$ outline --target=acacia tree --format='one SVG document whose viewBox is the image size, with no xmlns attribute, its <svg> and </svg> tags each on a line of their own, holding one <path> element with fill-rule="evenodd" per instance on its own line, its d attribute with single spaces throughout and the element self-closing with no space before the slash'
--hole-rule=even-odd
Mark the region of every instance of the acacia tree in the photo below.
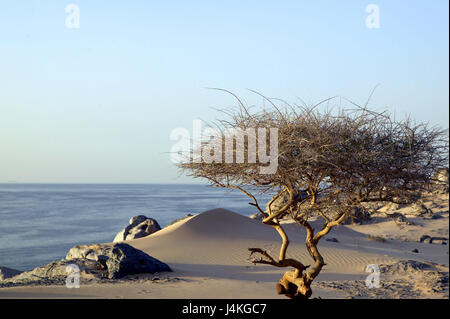
<svg viewBox="0 0 450 319">
<path fill-rule="evenodd" d="M 283 102 L 283 106 L 276 105 L 274 100 L 263 97 L 270 104 L 270 108 L 262 108 L 254 113 L 233 94 L 240 105 L 233 111 L 226 111 L 229 118 L 215 122 L 216 129 L 224 140 L 230 132 L 247 131 L 251 128 L 278 128 L 278 169 L 272 174 L 261 174 L 260 163 L 247 161 L 227 163 L 222 153 L 213 161 L 196 160 L 192 155 L 178 166 L 191 177 L 207 179 L 212 186 L 237 189 L 253 200 L 250 204 L 256 208 L 263 217 L 262 223 L 274 228 L 281 237 L 282 242 L 278 257 L 260 248 L 249 248 L 250 254 L 254 256 L 253 263 L 292 268 L 285 273 L 276 286 L 278 293 L 292 298 L 307 299 L 312 295 L 311 284 L 326 263 L 318 248 L 318 243 L 334 227 L 342 223 L 353 208 L 368 202 L 386 202 L 405 203 L 419 197 L 437 169 L 447 164 L 448 142 L 447 131 L 408 119 L 395 121 L 389 114 L 371 111 L 366 106 L 360 107 L 355 104 L 353 109 L 329 110 L 317 105 L 311 107 L 292 105 Z M 289 240 L 282 223 L 282 219 L 291 219 L 306 230 L 306 248 L 314 263 L 309 266 L 298 259 L 287 257 Z M 246 159 L 254 150 L 249 146 L 249 136 L 243 141 L 234 140 L 233 152 L 243 151 Z M 258 192 L 274 194 L 263 211 L 255 196 Z M 310 225 L 313 219 L 323 219 L 322 229 L 316 230 Z M 201 151 L 194 149 L 192 154 L 202 155 Z M 269 136 L 265 135 L 266 145 L 270 145 Z M 221 147 L 225 142 L 219 142 Z"/>
</svg>

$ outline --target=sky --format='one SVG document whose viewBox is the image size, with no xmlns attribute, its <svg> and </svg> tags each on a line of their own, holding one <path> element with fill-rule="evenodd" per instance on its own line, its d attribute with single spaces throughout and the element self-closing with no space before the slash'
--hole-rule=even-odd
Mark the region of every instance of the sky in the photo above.
<svg viewBox="0 0 450 319">
<path fill-rule="evenodd" d="M 292 103 L 315 103 L 332 96 L 341 96 L 363 104 L 377 85 L 369 106 L 378 110 L 387 110 L 401 118 L 407 114 L 418 120 L 445 128 L 449 127 L 449 9 L 447 0 L 347 1 L 116 1 L 86 0 L 74 1 L 28 0 L 0 1 L 0 182 L 67 183 L 192 183 L 192 179 L 181 175 L 168 155 L 175 142 L 169 139 L 170 133 L 180 127 L 192 131 L 193 121 L 199 119 L 209 121 L 223 117 L 216 109 L 237 105 L 231 96 L 208 88 L 215 87 L 227 89 L 237 94 L 250 104 L 262 104 L 261 99 L 247 89 L 256 90 L 269 97 L 280 98 Z M 79 9 L 79 20 L 73 18 L 74 10 L 65 11 L 71 3 Z M 377 11 L 365 10 L 369 4 L 376 4 Z"/>
</svg>

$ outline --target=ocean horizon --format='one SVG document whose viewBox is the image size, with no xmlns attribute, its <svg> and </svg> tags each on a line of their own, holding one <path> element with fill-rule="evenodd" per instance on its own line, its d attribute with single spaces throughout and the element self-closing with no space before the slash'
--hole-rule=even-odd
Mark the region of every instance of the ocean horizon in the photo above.
<svg viewBox="0 0 450 319">
<path fill-rule="evenodd" d="M 60 183 L 22 183 L 10 182 L 0 184 L 0 266 L 26 271 L 54 260 L 64 258 L 70 248 L 76 245 L 108 242 L 112 242 L 115 235 L 127 225 L 130 218 L 137 215 L 143 215 L 156 219 L 162 228 L 174 220 L 189 214 L 196 214 L 215 208 L 225 208 L 246 216 L 256 213 L 256 209 L 248 204 L 250 200 L 239 191 L 212 187 L 202 184 L 144 184 Z M 269 196 L 259 197 L 262 207 Z"/>
</svg>

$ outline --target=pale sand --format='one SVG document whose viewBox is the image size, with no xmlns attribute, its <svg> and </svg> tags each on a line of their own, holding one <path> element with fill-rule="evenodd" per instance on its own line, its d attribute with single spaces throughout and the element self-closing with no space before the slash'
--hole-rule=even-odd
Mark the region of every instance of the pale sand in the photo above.
<svg viewBox="0 0 450 319">
<path fill-rule="evenodd" d="M 270 227 L 260 222 L 223 209 L 214 209 L 181 221 L 145 238 L 129 241 L 127 243 L 170 265 L 174 272 L 158 274 L 162 280 L 154 281 L 149 280 L 152 276 L 138 276 L 133 280 L 122 280 L 111 283 L 99 283 L 85 284 L 78 288 L 69 289 L 64 286 L 39 286 L 4 288 L 0 289 L 0 298 L 264 298 L 286 298 L 276 294 L 275 285 L 285 270 L 264 265 L 254 265 L 250 262 L 248 247 L 259 247 L 269 251 L 273 256 L 277 256 L 280 245 L 279 235 Z M 367 264 L 389 264 L 400 260 L 411 259 L 421 261 L 430 261 L 448 266 L 448 245 L 417 243 L 418 238 L 424 233 L 448 238 L 448 196 L 444 196 L 435 212 L 441 212 L 444 218 L 434 220 L 420 221 L 423 226 L 410 226 L 400 230 L 392 220 L 368 225 L 342 226 L 333 229 L 331 233 L 320 242 L 319 248 L 327 264 L 313 286 L 313 297 L 330 298 L 347 298 L 351 296 L 392 298 L 419 297 L 442 298 L 443 294 L 437 294 L 415 287 L 416 291 L 412 293 L 411 288 L 400 280 L 391 285 L 393 279 L 381 276 L 381 282 L 391 288 L 365 288 L 364 281 L 368 275 L 365 271 Z M 298 259 L 309 265 L 312 261 L 307 252 L 304 243 L 305 233 L 302 228 L 294 224 L 285 224 L 291 243 L 287 254 Z M 391 239 L 384 243 L 368 240 L 366 234 L 381 235 Z M 339 243 L 329 242 L 325 238 L 337 237 Z M 313 223 L 316 229 L 320 228 L 320 223 Z M 410 252 L 415 248 L 419 250 L 419 254 Z M 410 282 L 413 286 L 419 283 Z"/>
</svg>

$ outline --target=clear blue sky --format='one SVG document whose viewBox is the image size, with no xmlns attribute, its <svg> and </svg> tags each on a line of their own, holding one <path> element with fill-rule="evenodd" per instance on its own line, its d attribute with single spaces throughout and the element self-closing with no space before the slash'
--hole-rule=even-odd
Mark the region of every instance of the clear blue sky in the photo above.
<svg viewBox="0 0 450 319">
<path fill-rule="evenodd" d="M 278 97 L 295 103 L 298 96 L 307 102 L 315 102 L 338 94 L 363 104 L 375 84 L 380 84 L 371 103 L 375 109 L 386 108 L 400 117 L 409 112 L 416 119 L 449 128 L 449 79 L 448 0 L 418 1 L 333 1 L 102 1 L 98 0 L 62 1 L 1 1 L 0 8 L 0 182 L 12 180 L 20 182 L 102 182 L 173 183 L 190 182 L 189 178 L 178 178 L 178 172 L 168 154 L 174 142 L 169 140 L 170 131 L 177 127 L 191 128 L 193 119 L 212 120 L 218 115 L 212 108 L 235 104 L 228 95 L 205 88 L 218 87 L 228 89 L 255 103 L 261 102 L 245 89 L 255 89 L 270 97 Z M 71 2 L 80 7 L 80 29 L 66 29 L 66 6 Z M 366 4 L 378 4 L 380 11 L 380 29 L 366 29 Z"/>
</svg>

